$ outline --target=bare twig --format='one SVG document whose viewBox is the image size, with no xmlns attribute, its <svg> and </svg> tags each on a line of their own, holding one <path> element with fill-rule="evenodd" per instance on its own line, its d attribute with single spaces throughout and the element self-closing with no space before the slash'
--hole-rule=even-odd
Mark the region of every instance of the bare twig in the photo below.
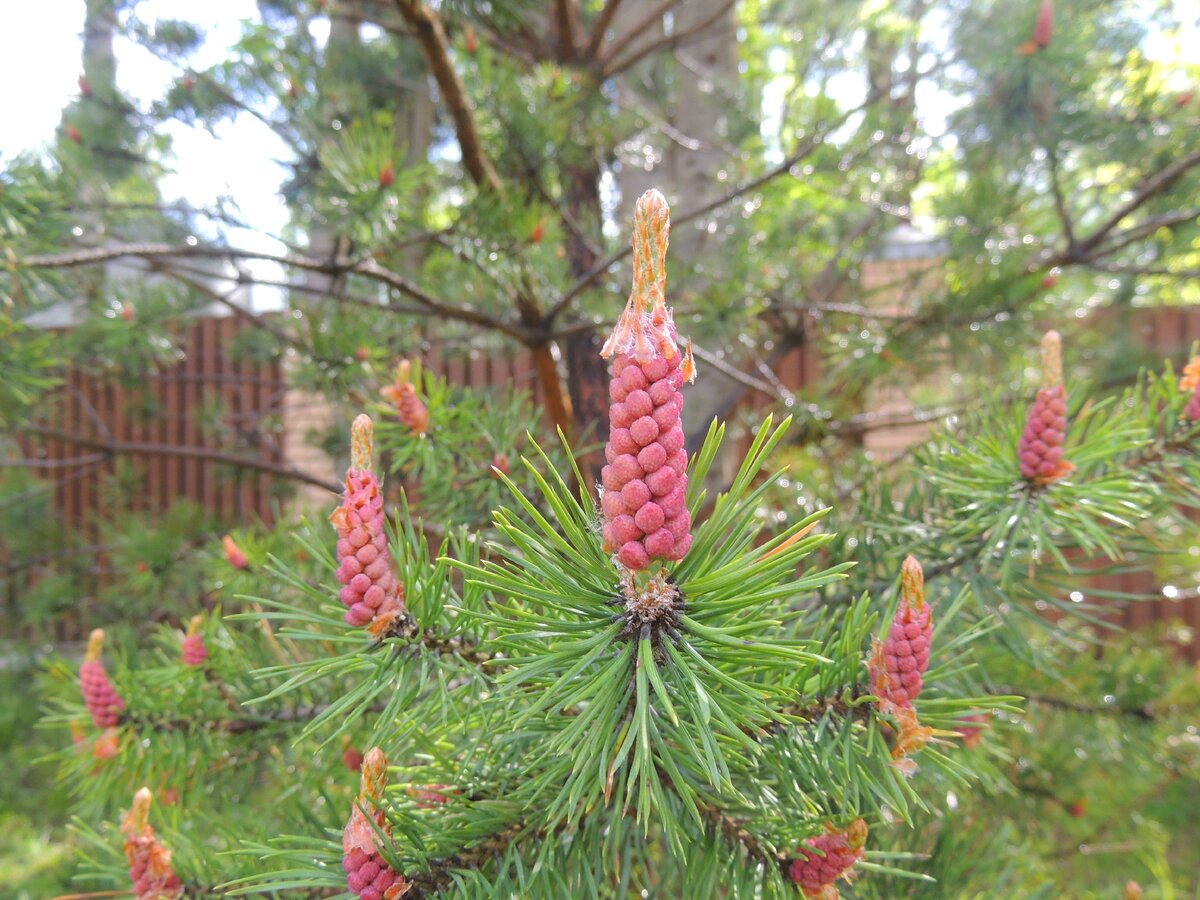
<svg viewBox="0 0 1200 900">
<path fill-rule="evenodd" d="M 520 325 L 503 320 L 470 306 L 451 304 L 434 297 L 400 274 L 382 266 L 372 258 L 354 259 L 343 257 L 321 260 L 297 253 L 274 253 L 204 245 L 190 246 L 150 243 L 141 244 L 131 243 L 76 250 L 58 254 L 30 255 L 19 261 L 28 268 L 49 269 L 70 268 L 100 263 L 121 258 L 135 258 L 147 261 L 159 257 L 181 258 L 254 259 L 277 263 L 288 267 L 331 275 L 358 274 L 387 285 L 413 300 L 429 311 L 453 320 L 466 322 L 507 334 L 523 342 L 529 339 L 526 330 Z"/>
<path fill-rule="evenodd" d="M 23 432 L 89 449 L 111 455 L 139 455 L 162 456 L 203 460 L 261 472 L 324 488 L 334 493 L 340 493 L 343 487 L 338 483 L 288 465 L 273 463 L 265 459 L 250 457 L 205 447 L 158 444 L 146 442 L 107 440 L 98 439 L 51 427 L 29 424 L 20 428 Z"/>
<path fill-rule="evenodd" d="M 593 24 L 591 33 L 585 53 L 587 59 L 594 60 L 599 54 L 604 42 L 606 34 L 620 8 L 622 0 L 607 0 Z"/>
<path fill-rule="evenodd" d="M 688 28 L 659 39 L 653 40 L 636 49 L 632 50 L 629 55 L 619 60 L 615 59 L 615 54 L 608 54 L 602 72 L 602 78 L 610 78 L 630 68 L 648 56 L 660 50 L 668 48 L 677 48 L 705 31 L 733 8 L 737 0 L 728 0 L 720 5 L 708 16 Z"/>
</svg>

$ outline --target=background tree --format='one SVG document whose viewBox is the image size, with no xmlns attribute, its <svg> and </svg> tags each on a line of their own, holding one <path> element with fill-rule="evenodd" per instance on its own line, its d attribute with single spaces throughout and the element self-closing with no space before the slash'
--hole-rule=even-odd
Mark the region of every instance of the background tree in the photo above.
<svg viewBox="0 0 1200 900">
<path fill-rule="evenodd" d="M 585 487 L 598 476 L 607 417 L 607 374 L 597 352 L 630 283 L 628 229 L 634 198 L 655 184 L 673 201 L 670 298 L 704 375 L 684 411 L 689 449 L 699 448 L 713 413 L 732 418 L 728 439 L 760 432 L 744 400 L 792 411 L 797 419 L 777 449 L 793 467 L 786 478 L 754 469 L 763 523 L 833 505 L 822 555 L 858 566 L 794 607 L 847 610 L 839 659 L 852 667 L 870 630 L 856 597 L 869 588 L 879 613 L 906 553 L 922 558 L 937 608 L 960 609 L 945 637 L 981 632 L 938 688 L 948 699 L 1017 694 L 1037 699 L 994 716 L 979 749 L 918 773 L 909 825 L 877 839 L 894 804 L 871 819 L 872 848 L 912 846 L 952 895 L 1008 877 L 1018 893 L 1049 879 L 1113 890 L 1123 871 L 1191 890 L 1178 806 L 1148 801 L 1165 780 L 1184 803 L 1195 791 L 1185 677 L 1149 641 L 1080 655 L 1092 635 L 1073 594 L 1091 594 L 1078 562 L 1156 567 L 1164 583 L 1195 584 L 1195 527 L 1171 508 L 1195 500 L 1196 470 L 1173 376 L 1126 390 L 1149 359 L 1132 348 L 1125 324 L 1136 306 L 1189 301 L 1196 264 L 1195 68 L 1158 50 L 1188 31 L 1169 5 L 1054 3 L 1049 35 L 1037 4 L 614 3 L 480 4 L 266 2 L 222 63 L 202 69 L 190 61 L 203 36 L 193 23 L 139 20 L 140 4 L 89 3 L 81 97 L 66 113 L 54 160 L 25 156 L 6 165 L 0 207 L 8 263 L 3 424 L 13 441 L 5 487 L 7 562 L 39 571 L 20 608 L 37 623 L 84 595 L 117 648 L 146 647 L 148 618 L 179 626 L 202 605 L 254 613 L 240 593 L 298 608 L 303 584 L 328 576 L 329 533 L 318 528 L 298 552 L 281 529 L 238 535 L 252 568 L 231 573 L 212 524 L 184 509 L 163 520 L 137 513 L 137 459 L 167 448 L 120 446 L 90 422 L 64 434 L 47 386 L 68 360 L 104 378 L 140 380 L 182 347 L 186 316 L 215 302 L 254 326 L 242 354 L 286 358 L 293 383 L 336 404 L 327 442 L 343 454 L 350 419 L 392 381 L 392 363 L 430 341 L 488 352 L 515 345 L 531 353 L 548 420 L 571 437 Z M 172 639 L 156 662 L 141 655 L 115 670 L 131 684 L 177 683 L 121 726 L 163 733 L 161 756 L 119 755 L 94 776 L 86 754 L 67 764 L 86 821 L 113 820 L 141 783 L 180 794 L 178 826 L 218 840 L 288 782 L 301 809 L 325 785 L 339 785 L 325 826 L 340 827 L 352 786 L 335 755 L 276 740 L 291 718 L 359 709 L 335 738 L 382 746 L 393 759 L 413 736 L 395 709 L 374 710 L 361 673 L 334 672 L 350 706 L 326 710 L 316 692 L 255 719 L 239 704 L 261 692 L 241 663 L 312 665 L 324 655 L 212 619 L 210 680 L 177 667 Z M 502 480 L 485 475 L 502 454 L 534 509 L 562 514 L 517 456 L 535 452 L 522 435 L 532 430 L 561 474 L 568 463 L 526 399 L 481 397 L 428 379 L 416 383 L 431 420 L 425 441 L 381 416 L 379 465 L 420 495 L 416 509 L 459 562 L 476 565 L 453 525 L 482 529 L 501 555 L 520 545 L 518 525 L 489 526 L 494 508 L 512 500 Z M 289 227 L 276 252 L 247 247 L 237 209 L 165 209 L 153 183 L 170 156 L 160 125 L 171 118 L 211 126 L 254 116 L 290 147 Z M 49 428 L 107 457 L 132 457 L 114 479 L 104 535 L 61 535 L 51 520 L 28 528 L 39 437 Z M 1049 325 L 1065 332 L 1074 479 L 1039 491 L 1022 490 L 1014 465 L 1038 338 Z M 468 693 L 483 689 L 473 652 L 440 643 L 463 637 L 434 600 L 444 578 L 467 606 L 483 600 L 427 557 L 413 531 L 400 564 L 421 624 L 435 628 L 418 664 Z M 881 469 L 858 446 L 876 423 L 865 404 L 884 385 L 917 397 L 914 420 L 954 413 L 928 447 Z M 116 93 L 111 32 L 131 35 L 180 71 L 162 102 L 140 110 Z M 913 220 L 944 238 L 945 275 L 870 284 L 864 269 Z M 819 828 L 814 810 L 788 824 L 789 808 L 761 806 L 711 823 L 712 868 L 729 861 L 719 841 L 742 828 L 786 853 Z M 416 804 L 420 835 L 455 853 L 481 847 L 518 821 L 465 797 L 458 833 Z M 218 782 L 201 810 L 167 784 L 185 763 L 224 752 L 237 738 L 260 765 Z M 1054 855 L 1081 842 L 1119 848 L 1128 839 L 1142 857 L 1075 872 Z M 821 352 L 822 377 L 796 394 L 770 368 L 798 346 Z M 239 873 L 174 834 L 179 869 L 206 886 Z M 213 415 L 224 463 L 247 463 L 270 425 L 234 431 Z M 66 300 L 77 326 L 53 344 L 21 322 Z M 280 316 L 242 302 L 246 285 L 285 289 L 295 315 Z M 1089 761 L 1123 768 L 1128 793 L 1088 788 Z M 280 804 L 258 834 L 297 833 L 300 812 Z M 911 882 L 863 879 L 854 891 L 897 897 Z M 736 476 L 734 453 L 714 463 L 710 497 Z M 104 543 L 115 579 L 95 585 L 93 544 Z M 334 646 L 347 641 L 329 615 L 312 626 Z M 967 794 L 953 775 L 960 766 L 993 792 Z M 822 626 L 798 616 L 795 636 L 819 642 Z M 1033 620 L 1050 607 L 1072 615 L 1048 630 Z M 73 689 L 58 686 L 64 718 L 80 713 Z M 279 472 L 337 487 L 335 472 Z M 260 570 L 271 554 L 287 561 L 273 577 Z M 467 633 L 471 647 L 498 638 L 482 629 Z M 963 857 L 997 863 L 964 873 Z M 214 727 L 178 729 L 189 715 Z"/>
</svg>

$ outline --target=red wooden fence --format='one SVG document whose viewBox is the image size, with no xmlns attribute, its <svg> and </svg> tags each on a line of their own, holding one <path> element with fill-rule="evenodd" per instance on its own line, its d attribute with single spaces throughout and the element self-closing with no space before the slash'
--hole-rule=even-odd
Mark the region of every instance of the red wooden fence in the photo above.
<svg viewBox="0 0 1200 900">
<path fill-rule="evenodd" d="M 65 431 L 90 435 L 100 441 L 141 442 L 210 451 L 257 453 L 264 462 L 283 463 L 286 383 L 278 363 L 248 363 L 229 351 L 242 326 L 235 317 L 196 319 L 186 339 L 184 359 L 134 391 L 72 371 L 61 394 L 60 427 Z M 272 476 L 239 469 L 198 456 L 138 456 L 144 480 L 140 508 L 157 512 L 179 498 L 194 501 L 221 519 L 240 523 L 255 518 L 272 521 Z M 540 402 L 541 392 L 529 353 L 521 349 L 462 350 L 433 342 L 422 358 L 428 369 L 459 385 L 525 388 Z M 46 459 L 57 466 L 55 504 L 66 526 L 79 525 L 98 509 L 98 478 L 113 471 L 113 460 L 91 448 L 52 439 L 41 442 Z M 1102 313 L 1096 326 L 1126 329 L 1149 353 L 1183 363 L 1191 343 L 1200 339 L 1200 308 L 1135 309 L 1123 315 Z M 1200 634 L 1200 597 L 1183 587 L 1177 600 L 1166 598 L 1130 605 L 1113 615 L 1122 624 L 1132 628 L 1167 619 L 1182 619 Z M 820 375 L 820 361 L 814 340 L 788 353 L 774 367 L 781 384 L 794 391 L 813 384 Z M 1163 596 L 1147 572 L 1103 581 L 1097 587 Z M 199 413 L 215 404 L 224 409 L 217 432 L 197 424 Z M 158 410 L 150 416 L 137 416 L 132 411 L 148 403 Z M 749 392 L 741 403 L 760 406 L 764 399 Z M 1192 640 L 1190 654 L 1200 660 L 1200 641 Z"/>
</svg>

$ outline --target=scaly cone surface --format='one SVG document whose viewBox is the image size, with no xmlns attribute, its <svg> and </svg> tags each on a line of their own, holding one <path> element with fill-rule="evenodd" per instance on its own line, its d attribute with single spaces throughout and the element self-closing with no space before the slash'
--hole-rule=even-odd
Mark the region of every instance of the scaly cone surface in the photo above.
<svg viewBox="0 0 1200 900">
<path fill-rule="evenodd" d="M 606 550 L 615 554 L 622 565 L 633 571 L 648 569 L 653 559 L 676 561 L 685 557 L 692 544 L 691 518 L 685 502 L 687 486 L 686 468 L 688 459 L 680 417 L 684 403 L 682 384 L 694 380 L 695 369 L 690 346 L 681 354 L 671 309 L 665 305 L 666 274 L 665 261 L 669 235 L 669 208 L 662 193 L 650 189 L 636 203 L 633 243 L 634 281 L 629 300 L 613 332 L 602 349 L 601 357 L 614 359 L 610 388 L 610 432 L 605 452 L 607 464 L 602 471 L 603 538 Z"/>
<path fill-rule="evenodd" d="M 1064 477 L 1074 470 L 1074 466 L 1063 458 L 1063 447 L 1067 422 L 1067 398 L 1063 380 L 1061 338 L 1057 331 L 1048 331 L 1042 342 L 1043 384 L 1030 411 L 1026 426 L 1020 440 L 1018 451 L 1022 476 L 1038 485 L 1044 486 Z"/>
<path fill-rule="evenodd" d="M 387 760 L 382 750 L 376 747 L 370 749 L 364 757 L 361 769 L 360 792 L 343 833 L 343 868 L 346 873 L 348 888 L 363 900 L 393 900 L 406 894 L 411 886 L 402 876 L 395 872 L 381 855 L 377 843 L 378 833 L 390 838 L 391 826 L 381 806 L 387 782 Z"/>
<path fill-rule="evenodd" d="M 171 853 L 157 839 L 148 821 L 150 805 L 153 798 L 149 789 L 143 786 L 135 796 L 133 805 L 121 823 L 121 830 L 125 837 L 124 850 L 129 866 L 129 874 L 133 884 L 133 893 L 136 900 L 173 900 L 183 896 L 183 888 L 180 880 L 171 867 Z"/>
<path fill-rule="evenodd" d="M 886 639 L 881 642 L 876 639 L 870 667 L 873 688 L 880 701 L 880 708 L 886 712 L 911 707 L 923 688 L 923 675 L 929 664 L 932 629 L 931 609 L 925 599 L 923 572 L 919 562 L 909 554 L 901 565 L 901 600 Z"/>
<path fill-rule="evenodd" d="M 80 669 L 80 687 L 87 708 L 96 726 L 100 728 L 108 728 L 118 724 L 120 712 L 125 709 L 125 703 L 112 684 L 103 663 L 100 658 L 103 651 L 104 633 L 103 629 L 96 629 L 91 632 L 83 664 Z"/>
<path fill-rule="evenodd" d="M 372 633 L 378 637 L 391 632 L 406 616 L 403 587 L 394 576 L 386 529 L 382 495 L 378 479 L 372 469 L 373 423 L 366 414 L 357 416 L 352 426 L 352 461 L 346 475 L 346 488 L 342 504 L 329 518 L 338 535 L 337 554 L 339 565 L 335 575 L 343 586 L 340 599 L 349 608 L 344 618 L 350 625 L 361 626 L 370 625 Z"/>
<path fill-rule="evenodd" d="M 797 851 L 799 855 L 791 862 L 787 872 L 794 883 L 800 887 L 805 897 L 821 900 L 836 900 L 839 894 L 835 883 L 842 878 L 850 878 L 850 869 L 862 858 L 867 834 L 867 826 L 864 820 L 858 819 L 844 831 L 832 830 L 827 833 L 807 840 Z"/>
</svg>

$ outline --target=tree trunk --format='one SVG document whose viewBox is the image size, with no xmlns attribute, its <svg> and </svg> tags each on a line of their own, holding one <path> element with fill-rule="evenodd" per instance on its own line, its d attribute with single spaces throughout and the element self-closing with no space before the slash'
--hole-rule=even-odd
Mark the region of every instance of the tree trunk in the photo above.
<svg viewBox="0 0 1200 900">
<path fill-rule="evenodd" d="M 675 197 L 692 204 L 719 193 L 724 187 L 717 174 L 732 161 L 728 149 L 731 111 L 736 109 L 738 69 L 735 12 L 730 8 L 674 52 L 677 93 L 672 124 L 681 137 L 669 145 L 671 182 Z M 671 237 L 672 255 L 678 263 L 701 265 L 707 254 L 717 251 L 721 243 L 720 231 L 709 232 L 706 220 L 701 219 L 673 231 Z M 677 8 L 674 26 L 675 33 L 685 33 L 716 15 L 727 0 L 689 0 Z"/>
</svg>

